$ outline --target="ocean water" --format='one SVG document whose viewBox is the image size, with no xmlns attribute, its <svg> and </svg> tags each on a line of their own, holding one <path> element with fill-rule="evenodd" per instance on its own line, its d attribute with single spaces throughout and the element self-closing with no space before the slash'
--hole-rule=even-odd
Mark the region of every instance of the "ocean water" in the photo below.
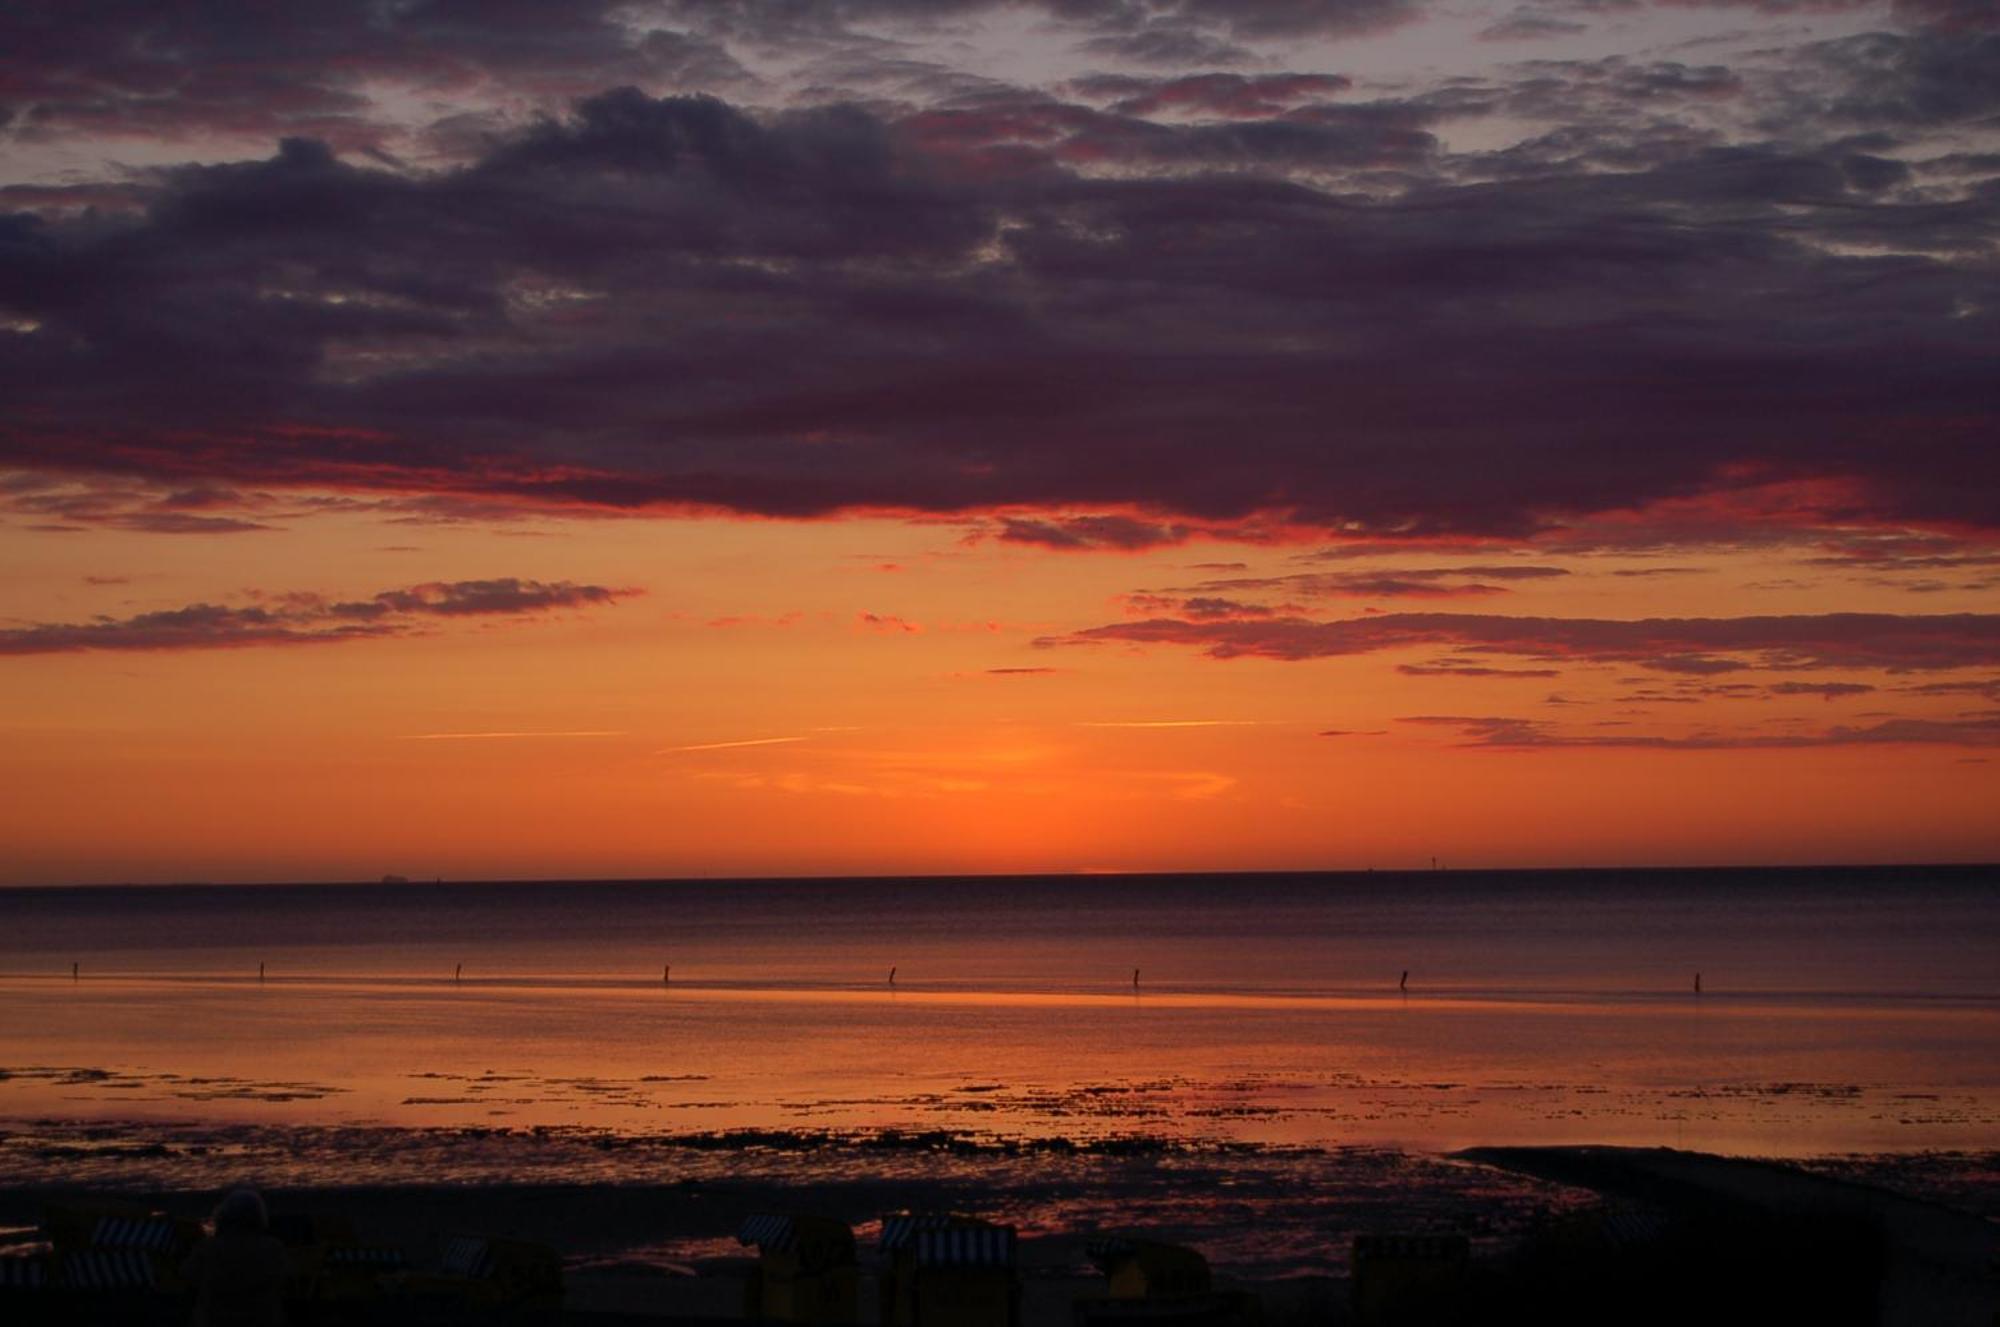
<svg viewBox="0 0 2000 1327">
<path fill-rule="evenodd" d="M 491 1139 L 593 1138 L 706 1150 L 832 1147 L 1063 1155 L 1170 1150 L 1209 1156 L 1353 1148 L 1441 1151 L 1473 1144 L 1576 1142 L 1659 1144 L 1778 1156 L 2000 1149 L 2000 869 L 1955 867 L 1840 870 L 1474 873 L 41 889 L 0 891 L 0 1144 L 0 1173 L 17 1182 L 76 1165 L 89 1139 L 217 1140 L 289 1137 L 307 1179 L 339 1175 L 365 1151 L 373 1180 L 438 1173 L 447 1153 L 390 1139 L 484 1138 L 477 1166 L 512 1165 Z"/>
</svg>

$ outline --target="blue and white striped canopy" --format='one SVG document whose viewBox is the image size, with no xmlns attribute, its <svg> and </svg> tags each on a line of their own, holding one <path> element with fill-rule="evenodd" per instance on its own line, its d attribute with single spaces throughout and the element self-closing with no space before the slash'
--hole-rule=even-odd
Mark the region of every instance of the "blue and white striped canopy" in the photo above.
<svg viewBox="0 0 2000 1327">
<path fill-rule="evenodd" d="M 100 1249 L 134 1249 L 165 1253 L 174 1249 L 181 1239 L 180 1227 L 173 1219 L 165 1217 L 133 1217 L 107 1216 L 99 1220 L 93 1230 L 90 1241 L 92 1247 Z"/>
<path fill-rule="evenodd" d="M 878 1245 L 879 1251 L 892 1252 L 909 1246 L 920 1231 L 945 1229 L 953 1224 L 968 1224 L 964 1219 L 941 1213 L 892 1215 L 883 1219 Z"/>
<path fill-rule="evenodd" d="M 915 1246 L 916 1261 L 920 1266 L 943 1267 L 1010 1267 L 1014 1264 L 1016 1233 L 1013 1228 L 1000 1226 L 959 1226 L 917 1231 Z"/>
<path fill-rule="evenodd" d="M 475 1236 L 458 1235 L 445 1240 L 439 1267 L 445 1274 L 473 1279 L 484 1279 L 492 1274 L 493 1264 L 490 1248 L 486 1240 Z"/>
<path fill-rule="evenodd" d="M 758 1246 L 760 1251 L 783 1252 L 793 1249 L 797 1242 L 796 1225 L 791 1217 L 774 1214 L 755 1214 L 746 1219 L 736 1236 L 740 1244 Z"/>
<path fill-rule="evenodd" d="M 153 1263 L 147 1254 L 138 1250 L 94 1249 L 74 1252 L 64 1256 L 61 1262 L 61 1284 L 73 1289 L 103 1290 L 152 1289 L 156 1284 Z"/>
</svg>

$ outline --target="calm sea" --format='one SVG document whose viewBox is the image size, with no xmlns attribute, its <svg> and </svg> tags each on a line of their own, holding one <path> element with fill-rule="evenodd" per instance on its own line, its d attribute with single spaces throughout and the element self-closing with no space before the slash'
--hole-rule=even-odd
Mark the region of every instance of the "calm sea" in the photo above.
<svg viewBox="0 0 2000 1327">
<path fill-rule="evenodd" d="M 1472 1143 L 1620 1141 L 1787 1155 L 2000 1147 L 2000 871 L 1990 867 L 1830 870 L 1474 873 L 35 889 L 0 892 L 0 1118 L 147 1122 L 162 1128 L 570 1126 L 635 1136 L 780 1140 L 945 1136 L 975 1144 L 1450 1147 Z"/>
</svg>

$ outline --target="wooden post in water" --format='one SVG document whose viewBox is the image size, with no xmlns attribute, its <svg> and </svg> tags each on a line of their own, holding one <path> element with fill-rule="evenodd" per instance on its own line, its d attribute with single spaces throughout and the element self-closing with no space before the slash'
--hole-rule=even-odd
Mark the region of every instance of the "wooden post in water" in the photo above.
<svg viewBox="0 0 2000 1327">
<path fill-rule="evenodd" d="M 1135 991 L 1139 988 L 1140 982 L 1140 969 L 1135 967 L 1133 971 L 1132 984 Z"/>
<path fill-rule="evenodd" d="M 265 980 L 266 971 L 266 964 L 260 960 L 258 972 L 258 979 L 261 985 Z"/>
<path fill-rule="evenodd" d="M 671 968 L 669 964 L 663 967 L 663 974 L 662 979 L 663 985 L 670 984 L 670 976 Z"/>
<path fill-rule="evenodd" d="M 888 974 L 887 983 L 890 987 L 894 987 L 896 983 L 897 967 L 892 965 Z"/>
<path fill-rule="evenodd" d="M 456 965 L 454 976 L 454 982 L 462 982 L 462 962 Z"/>
<path fill-rule="evenodd" d="M 1401 977 L 1399 981 L 1399 990 L 1407 992 L 1407 987 L 1409 972 L 1407 969 L 1402 971 Z"/>
</svg>

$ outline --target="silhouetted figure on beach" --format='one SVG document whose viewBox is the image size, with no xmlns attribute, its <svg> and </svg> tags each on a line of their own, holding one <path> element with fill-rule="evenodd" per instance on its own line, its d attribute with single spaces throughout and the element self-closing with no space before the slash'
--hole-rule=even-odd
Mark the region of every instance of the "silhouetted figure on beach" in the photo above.
<svg viewBox="0 0 2000 1327">
<path fill-rule="evenodd" d="M 268 1216 L 262 1197 L 252 1189 L 237 1189 L 224 1198 L 214 1214 L 215 1233 L 192 1251 L 182 1268 L 183 1278 L 196 1294 L 194 1327 L 280 1327 L 285 1321 L 281 1299 L 287 1266 L 285 1245 L 268 1233 Z"/>
<path fill-rule="evenodd" d="M 1407 992 L 1407 987 L 1409 974 L 1409 970 L 1403 970 L 1399 982 L 1399 990 Z"/>
<path fill-rule="evenodd" d="M 80 978 L 80 964 L 73 961 L 72 968 L 72 977 L 74 982 Z"/>
<path fill-rule="evenodd" d="M 1140 969 L 1135 967 L 1133 971 L 1132 982 L 1133 987 L 1136 991 L 1140 984 Z"/>
<path fill-rule="evenodd" d="M 1702 990 L 1701 974 L 1697 972 L 1694 977 L 1694 993 L 1701 994 Z"/>
<path fill-rule="evenodd" d="M 896 984 L 897 966 L 892 966 L 888 973 L 887 984 L 892 987 Z"/>
<path fill-rule="evenodd" d="M 671 968 L 669 964 L 663 967 L 663 974 L 662 978 L 663 984 L 670 984 L 670 978 Z"/>
<path fill-rule="evenodd" d="M 462 981 L 462 962 L 455 967 L 454 982 Z"/>
</svg>

